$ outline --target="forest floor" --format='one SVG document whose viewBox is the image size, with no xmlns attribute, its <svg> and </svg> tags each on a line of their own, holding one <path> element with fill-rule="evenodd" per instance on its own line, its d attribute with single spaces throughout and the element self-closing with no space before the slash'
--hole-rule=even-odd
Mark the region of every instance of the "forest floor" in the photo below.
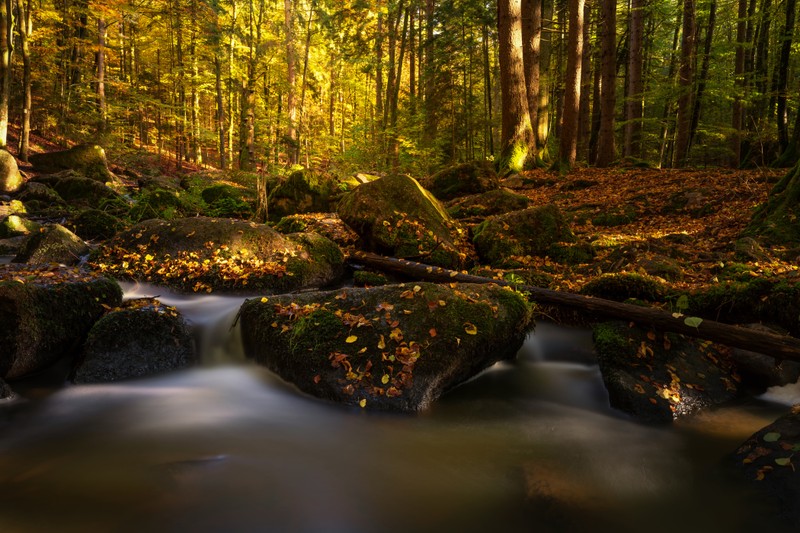
<svg viewBox="0 0 800 533">
<path fill-rule="evenodd" d="M 689 291 L 698 290 L 720 281 L 720 273 L 727 267 L 735 266 L 738 272 L 753 277 L 772 277 L 800 282 L 798 260 L 784 250 L 763 250 L 764 254 L 737 251 L 736 243 L 751 217 L 754 208 L 765 200 L 770 190 L 786 171 L 781 169 L 736 170 L 728 169 L 647 169 L 618 167 L 606 169 L 578 169 L 561 178 L 547 171 L 524 172 L 523 179 L 507 185 L 530 198 L 535 206 L 556 203 L 571 221 L 573 230 L 579 239 L 592 243 L 597 254 L 589 265 L 572 266 L 557 263 L 547 258 L 532 258 L 529 266 L 551 274 L 553 288 L 576 292 L 591 279 L 605 272 L 645 272 L 648 266 L 668 255 L 683 271 L 668 281 L 675 289 Z"/>
</svg>

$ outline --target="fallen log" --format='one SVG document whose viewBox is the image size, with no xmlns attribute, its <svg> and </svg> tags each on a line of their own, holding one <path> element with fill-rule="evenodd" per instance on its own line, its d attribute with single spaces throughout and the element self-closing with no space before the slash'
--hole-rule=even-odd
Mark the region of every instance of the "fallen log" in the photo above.
<svg viewBox="0 0 800 533">
<path fill-rule="evenodd" d="M 674 314 L 658 309 L 645 307 L 527 285 L 513 284 L 506 281 L 477 276 L 406 260 L 387 257 L 367 252 L 355 251 L 350 254 L 348 262 L 419 279 L 444 282 L 481 283 L 493 283 L 505 286 L 512 286 L 529 294 L 532 300 L 541 304 L 567 307 L 587 315 L 628 320 L 661 331 L 678 333 L 764 354 L 777 359 L 800 361 L 800 339 L 790 336 L 767 333 L 740 326 L 731 325 L 705 319 Z"/>
</svg>

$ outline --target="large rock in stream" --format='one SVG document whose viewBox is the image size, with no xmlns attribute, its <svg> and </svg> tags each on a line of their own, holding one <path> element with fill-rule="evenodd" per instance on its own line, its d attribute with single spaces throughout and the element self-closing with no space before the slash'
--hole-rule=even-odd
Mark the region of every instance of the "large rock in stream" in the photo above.
<svg viewBox="0 0 800 533">
<path fill-rule="evenodd" d="M 653 423 L 665 423 L 703 408 L 721 404 L 739 396 L 743 391 L 735 363 L 730 357 L 730 348 L 721 345 L 672 333 L 663 333 L 631 326 L 622 322 L 606 322 L 594 327 L 594 341 L 599 365 L 612 406 L 631 415 L 637 420 Z"/>
<path fill-rule="evenodd" d="M 15 379 L 42 370 L 63 356 L 70 354 L 84 338 L 91 327 L 105 312 L 105 308 L 120 305 L 122 295 L 120 287 L 113 281 L 77 269 L 62 267 L 28 267 L 21 265 L 0 265 L 0 349 L 0 378 Z"/>
<path fill-rule="evenodd" d="M 366 249 L 379 253 L 426 263 L 452 269 L 460 269 L 470 262 L 474 253 L 466 237 L 466 231 L 450 217 L 437 199 L 414 179 L 404 175 L 385 177 L 359 186 L 340 200 L 337 211 L 342 220 L 359 235 Z"/>
<path fill-rule="evenodd" d="M 0 150 L 0 194 L 14 193 L 20 190 L 24 183 L 23 177 L 19 170 L 16 160 L 13 155 L 6 150 Z"/>
<path fill-rule="evenodd" d="M 168 221 L 157 219 L 147 220 L 119 234 L 105 244 L 89 262 L 94 268 L 114 276 L 144 280 L 186 290 L 209 292 L 217 290 L 277 293 L 324 286 L 339 279 L 343 273 L 344 257 L 337 245 L 328 239 L 315 233 L 298 233 L 283 235 L 265 225 L 238 220 L 197 217 Z"/>
<path fill-rule="evenodd" d="M 530 306 L 524 297 L 513 291 L 493 285 L 445 285 L 420 283 L 250 299 L 241 307 L 240 322 L 245 353 L 310 395 L 340 403 L 381 410 L 413 412 L 423 410 L 442 394 L 498 361 L 514 358 L 532 324 Z"/>
<path fill-rule="evenodd" d="M 110 312 L 100 319 L 90 330 L 80 356 L 80 361 L 73 374 L 73 382 L 78 383 L 102 383 L 149 376 L 186 367 L 197 361 L 193 339 L 180 313 L 173 307 L 167 306 L 152 297 L 126 301 L 121 307 Z"/>
<path fill-rule="evenodd" d="M 79 237 L 64 227 L 58 224 L 54 224 L 42 228 L 30 236 L 18 254 L 13 258 L 13 262 L 18 263 L 38 264 L 57 263 L 67 265 L 76 265 L 90 252 L 88 245 Z"/>
<path fill-rule="evenodd" d="M 775 512 L 788 524 L 792 526 L 794 531 L 800 530 L 800 474 L 797 470 L 800 465 L 800 459 L 796 456 L 800 449 L 800 405 L 795 405 L 791 411 L 747 439 L 729 459 L 729 465 L 738 476 L 750 482 L 754 493 L 763 497 L 765 501 L 771 504 L 770 511 Z"/>
</svg>

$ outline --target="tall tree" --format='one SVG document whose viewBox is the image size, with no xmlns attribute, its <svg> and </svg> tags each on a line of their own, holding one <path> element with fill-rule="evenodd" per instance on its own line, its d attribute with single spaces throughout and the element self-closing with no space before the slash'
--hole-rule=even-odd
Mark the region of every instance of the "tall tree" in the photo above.
<svg viewBox="0 0 800 533">
<path fill-rule="evenodd" d="M 583 42 L 584 6 L 585 0 L 569 0 L 568 4 L 569 24 L 568 28 L 567 59 L 561 129 L 561 134 L 559 146 L 558 167 L 561 171 L 566 171 L 575 165 L 577 153 L 577 142 L 580 96 L 581 88 L 580 84 L 582 65 Z"/>
<path fill-rule="evenodd" d="M 22 87 L 23 91 L 22 122 L 18 152 L 20 158 L 24 163 L 28 161 L 32 108 L 32 89 L 31 68 L 30 37 L 33 32 L 32 0 L 18 0 L 18 31 L 20 39 L 20 47 L 23 66 L 23 74 Z"/>
<path fill-rule="evenodd" d="M 601 0 L 601 64 L 600 87 L 600 126 L 598 142 L 598 151 L 595 165 L 599 167 L 607 167 L 614 161 L 616 153 L 615 136 L 616 72 L 616 0 Z"/>
<path fill-rule="evenodd" d="M 643 91 L 644 87 L 642 73 L 644 58 L 643 50 L 644 46 L 644 18 L 645 0 L 630 0 L 630 12 L 628 54 L 627 92 L 625 103 L 625 120 L 623 150 L 623 157 L 643 157 L 641 141 L 643 110 Z"/>
<path fill-rule="evenodd" d="M 540 63 L 542 28 L 542 0 L 522 0 L 522 30 L 524 71 L 528 109 L 530 120 L 532 126 L 538 124 L 538 109 L 540 85 Z M 533 147 L 537 148 L 536 131 L 534 128 L 534 134 Z"/>
<path fill-rule="evenodd" d="M 287 115 L 287 127 L 286 132 L 288 157 L 289 163 L 294 164 L 298 162 L 298 153 L 299 147 L 298 143 L 296 126 L 297 120 L 296 97 L 296 55 L 294 33 L 294 15 L 293 0 L 284 0 L 284 24 L 286 53 L 287 75 L 286 111 Z"/>
<path fill-rule="evenodd" d="M 0 147 L 5 147 L 7 143 L 7 137 L 9 122 L 9 108 L 10 100 L 12 67 L 11 60 L 13 49 L 13 30 L 14 26 L 13 13 L 13 0 L 0 0 Z"/>
<path fill-rule="evenodd" d="M 521 0 L 498 0 L 498 11 L 499 58 L 502 111 L 501 145 L 498 166 L 499 170 L 521 170 L 531 154 L 534 138 L 527 102 L 527 91 L 525 85 L 522 43 Z"/>
<path fill-rule="evenodd" d="M 779 143 L 782 154 L 787 152 L 789 148 L 788 117 L 788 78 L 790 67 L 790 57 L 795 27 L 796 5 L 796 0 L 786 0 L 785 15 L 785 22 L 780 37 L 780 56 L 776 68 L 777 72 L 775 85 L 776 101 L 776 122 Z M 791 161 L 783 161 L 784 164 Z"/>
<path fill-rule="evenodd" d="M 683 15 L 680 64 L 678 75 L 678 104 L 675 143 L 673 158 L 673 166 L 678 167 L 686 166 L 689 154 L 692 108 L 692 89 L 694 81 L 694 61 L 696 53 L 695 16 L 695 5 L 694 0 L 683 0 Z"/>
</svg>

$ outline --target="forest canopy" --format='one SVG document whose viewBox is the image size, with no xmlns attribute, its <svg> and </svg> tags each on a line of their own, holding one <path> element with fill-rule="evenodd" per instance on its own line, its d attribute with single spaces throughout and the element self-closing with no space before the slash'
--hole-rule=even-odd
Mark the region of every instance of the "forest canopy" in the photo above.
<svg viewBox="0 0 800 533">
<path fill-rule="evenodd" d="M 30 131 L 61 145 L 84 141 L 147 148 L 180 166 L 186 162 L 247 170 L 294 163 L 346 173 L 365 169 L 426 174 L 447 163 L 478 159 L 495 160 L 501 168 L 549 165 L 553 162 L 605 165 L 620 160 L 660 167 L 722 165 L 741 166 L 792 165 L 797 159 L 800 131 L 795 29 L 796 0 L 743 0 L 722 3 L 717 0 L 588 0 L 111 0 L 5 0 L 0 11 L 0 137 L 27 159 Z M 8 140 L 9 125 L 16 138 Z"/>
</svg>

